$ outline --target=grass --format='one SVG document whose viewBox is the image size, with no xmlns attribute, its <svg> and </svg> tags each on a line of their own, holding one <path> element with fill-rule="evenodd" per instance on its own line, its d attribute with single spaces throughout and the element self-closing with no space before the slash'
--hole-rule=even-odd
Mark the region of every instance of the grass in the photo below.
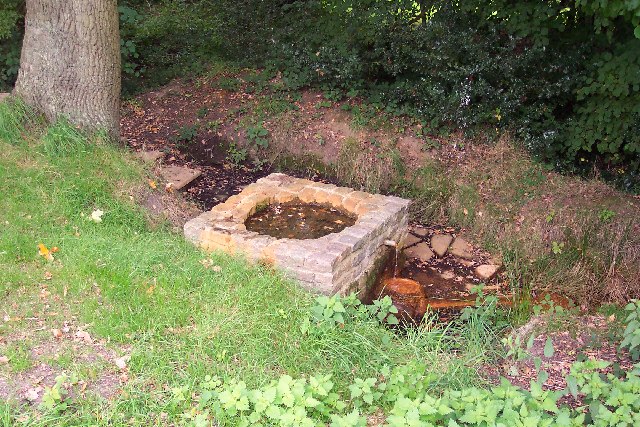
<svg viewBox="0 0 640 427">
<path fill-rule="evenodd" d="M 76 391 L 66 411 L 47 411 L 38 406 L 22 406 L 16 401 L 0 403 L 0 426 L 13 425 L 20 420 L 29 426 L 80 425 L 144 425 L 175 423 L 179 417 L 166 398 L 172 388 L 196 383 L 207 375 L 241 379 L 255 387 L 285 373 L 296 376 L 331 372 L 338 388 L 344 391 L 353 378 L 374 375 L 383 364 L 394 366 L 414 359 L 428 362 L 443 384 L 468 385 L 480 382 L 477 370 L 492 354 L 484 350 L 498 342 L 491 328 L 470 328 L 460 324 L 454 341 L 441 326 L 430 323 L 410 332 L 408 338 L 370 322 L 360 322 L 317 335 L 304 334 L 299 327 L 307 316 L 314 298 L 267 266 L 251 265 L 240 258 L 204 253 L 173 233 L 170 226 L 150 227 L 146 212 L 130 197 L 140 182 L 146 182 L 148 172 L 125 150 L 100 135 L 87 136 L 62 120 L 46 127 L 20 103 L 0 104 L 0 172 L 2 209 L 0 213 L 0 292 L 2 316 L 9 320 L 0 323 L 0 353 L 12 356 L 8 365 L 0 367 L 0 379 L 16 380 L 13 371 L 28 371 L 31 364 L 46 363 L 55 374 L 72 371 L 80 379 L 97 383 L 112 377 L 119 392 L 103 400 L 94 385 L 81 392 L 79 379 L 69 385 Z M 89 332 L 94 342 L 88 348 L 72 336 L 77 329 Z M 38 244 L 58 248 L 50 262 L 38 254 Z M 28 353 L 38 344 L 53 347 L 42 359 Z M 115 368 L 113 357 L 131 355 L 124 373 Z M 65 327 L 70 328 L 60 340 L 53 337 L 52 330 Z M 101 223 L 90 219 L 95 209 L 104 211 Z M 78 348 L 95 351 L 95 357 L 83 357 Z M 206 265 L 220 266 L 216 272 Z"/>
</svg>

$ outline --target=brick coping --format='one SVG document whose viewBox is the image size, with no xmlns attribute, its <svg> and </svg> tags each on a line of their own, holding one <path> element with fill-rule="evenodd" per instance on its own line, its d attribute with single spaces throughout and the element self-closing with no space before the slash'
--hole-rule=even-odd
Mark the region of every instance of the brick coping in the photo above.
<svg viewBox="0 0 640 427">
<path fill-rule="evenodd" d="M 231 197 L 211 210 L 187 222 L 184 227 L 185 236 L 189 240 L 208 251 L 221 251 L 232 254 L 243 254 L 250 260 L 270 263 L 280 268 L 288 275 L 297 280 L 307 289 L 324 294 L 345 293 L 366 288 L 377 265 L 388 251 L 384 244 L 389 240 L 400 244 L 407 235 L 409 201 L 398 197 L 367 193 L 343 187 L 296 178 L 280 173 L 274 173 L 244 188 L 242 192 Z M 247 230 L 244 223 L 260 205 L 290 202 L 298 199 L 303 203 L 313 203 L 326 204 L 353 214 L 357 217 L 355 224 L 338 233 L 334 233 L 315 239 L 279 239 Z"/>
</svg>

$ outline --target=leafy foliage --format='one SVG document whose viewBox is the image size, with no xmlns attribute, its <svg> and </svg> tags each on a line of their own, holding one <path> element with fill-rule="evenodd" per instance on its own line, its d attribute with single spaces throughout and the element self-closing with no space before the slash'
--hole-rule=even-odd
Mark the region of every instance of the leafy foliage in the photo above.
<svg viewBox="0 0 640 427">
<path fill-rule="evenodd" d="M 0 91 L 5 91 L 12 85 L 16 78 L 19 66 L 20 53 L 20 49 L 23 27 L 23 16 L 24 0 L 4 0 L 0 6 Z"/>
<path fill-rule="evenodd" d="M 629 313 L 625 321 L 626 327 L 624 333 L 624 338 L 621 344 L 621 348 L 628 349 L 631 355 L 634 360 L 640 360 L 640 301 L 636 300 L 632 300 L 624 309 Z"/>
<path fill-rule="evenodd" d="M 640 4 L 631 0 L 600 2 L 594 0 L 509 2 L 505 0 L 453 2 L 375 1 L 263 1 L 251 0 L 232 1 L 120 0 L 119 5 L 121 24 L 121 47 L 125 93 L 164 83 L 174 76 L 203 71 L 204 64 L 221 58 L 280 71 L 281 82 L 290 90 L 317 84 L 333 102 L 345 96 L 365 96 L 373 107 L 396 114 L 411 114 L 425 123 L 425 136 L 456 128 L 469 133 L 497 128 L 513 129 L 533 154 L 561 169 L 589 173 L 596 167 L 627 189 L 640 189 Z M 0 49 L 0 85 L 11 86 L 17 74 L 22 30 L 23 0 L 9 0 L 3 7 L 0 22 L 0 36 L 7 40 Z"/>
<path fill-rule="evenodd" d="M 253 425 L 303 426 L 329 425 L 334 426 L 365 426 L 367 414 L 384 413 L 386 427 L 430 426 L 541 425 L 574 426 L 593 425 L 600 426 L 635 425 L 640 419 L 640 366 L 620 377 L 601 374 L 601 370 L 609 366 L 607 362 L 593 360 L 574 364 L 567 379 L 567 389 L 563 391 L 544 390 L 540 382 L 532 381 L 529 390 L 521 389 L 504 380 L 500 385 L 485 389 L 473 387 L 456 390 L 452 388 L 439 393 L 432 391 L 432 377 L 423 363 L 416 362 L 391 368 L 387 366 L 383 367 L 378 378 L 356 378 L 348 388 L 348 394 L 335 390 L 331 375 L 318 375 L 297 379 L 284 375 L 264 386 L 251 389 L 242 381 L 232 380 L 225 382 L 216 377 L 207 376 L 200 385 L 196 400 L 190 403 L 187 392 L 180 393 L 178 399 L 174 396 L 174 402 L 193 406 L 184 415 L 194 426 L 199 415 L 203 421 L 212 417 L 228 425 L 248 426 Z M 559 400 L 569 394 L 582 397 L 585 405 L 576 407 L 560 405 Z"/>
<path fill-rule="evenodd" d="M 428 123 L 427 134 L 455 128 L 471 132 L 492 128 L 513 129 L 534 154 L 560 168 L 588 173 L 595 165 L 627 188 L 638 187 L 638 151 L 640 88 L 637 80 L 640 75 L 638 23 L 636 2 L 546 2 L 471 1 L 458 3 L 393 1 L 389 2 L 352 1 L 259 2 L 247 0 L 223 8 L 226 24 L 220 28 L 228 52 L 237 59 L 239 51 L 251 63 L 281 70 L 283 82 L 291 89 L 315 84 L 325 91 L 364 95 L 372 105 L 397 114 L 411 114 Z M 254 11 L 263 19 L 247 21 Z"/>
</svg>

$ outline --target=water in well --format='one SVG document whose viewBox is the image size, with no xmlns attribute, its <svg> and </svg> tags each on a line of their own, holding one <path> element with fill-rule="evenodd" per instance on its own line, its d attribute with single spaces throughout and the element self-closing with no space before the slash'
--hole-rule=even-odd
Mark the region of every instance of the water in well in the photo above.
<svg viewBox="0 0 640 427">
<path fill-rule="evenodd" d="M 258 210 L 246 220 L 245 225 L 248 230 L 278 238 L 303 239 L 316 239 L 332 233 L 337 233 L 350 226 L 355 225 L 356 217 L 343 211 L 327 206 L 314 203 L 295 202 L 268 205 Z"/>
</svg>

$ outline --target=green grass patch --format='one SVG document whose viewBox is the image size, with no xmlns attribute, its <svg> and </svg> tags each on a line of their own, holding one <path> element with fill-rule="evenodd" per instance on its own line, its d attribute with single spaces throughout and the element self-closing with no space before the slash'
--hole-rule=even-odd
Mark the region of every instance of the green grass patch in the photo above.
<svg viewBox="0 0 640 427">
<path fill-rule="evenodd" d="M 0 142 L 0 172 L 2 209 L 0 213 L 0 295 L 7 314 L 23 320 L 1 323 L 0 334 L 28 333 L 35 341 L 52 340 L 49 328 L 58 327 L 64 312 L 118 354 L 130 354 L 128 379 L 120 396 L 106 403 L 90 398 L 73 400 L 73 418 L 68 410 L 41 415 L 42 408 L 20 409 L 0 406 L 0 421 L 12 425 L 16 411 L 41 414 L 31 425 L 112 425 L 127 421 L 147 425 L 161 412 L 173 413 L 165 399 L 164 390 L 198 381 L 210 374 L 226 379 L 240 378 L 253 388 L 286 374 L 297 377 L 313 374 L 333 375 L 336 390 L 346 391 L 355 377 L 375 376 L 383 365 L 395 366 L 413 360 L 428 363 L 441 384 L 468 385 L 478 383 L 477 367 L 486 361 L 484 349 L 496 343 L 497 337 L 477 339 L 478 334 L 451 341 L 440 327 L 432 323 L 407 335 L 395 333 L 373 321 L 359 321 L 311 335 L 302 328 L 314 298 L 267 266 L 250 265 L 241 258 L 204 253 L 171 231 L 171 226 L 150 227 L 146 213 L 128 196 L 140 182 L 146 182 L 146 171 L 126 151 L 100 135 L 88 136 L 62 120 L 41 131 L 22 132 L 28 120 L 21 111 L 2 112 L 16 117 L 4 120 L 6 135 L 22 135 L 19 143 Z M 89 378 L 101 376 L 91 365 L 64 353 L 47 359 L 59 369 Z M 11 369 L 29 370 L 28 347 L 13 349 Z M 38 254 L 38 244 L 57 249 L 51 262 Z M 48 315 L 54 320 L 37 330 L 25 318 L 47 319 Z M 97 223 L 91 215 L 98 210 L 104 212 Z"/>
</svg>

